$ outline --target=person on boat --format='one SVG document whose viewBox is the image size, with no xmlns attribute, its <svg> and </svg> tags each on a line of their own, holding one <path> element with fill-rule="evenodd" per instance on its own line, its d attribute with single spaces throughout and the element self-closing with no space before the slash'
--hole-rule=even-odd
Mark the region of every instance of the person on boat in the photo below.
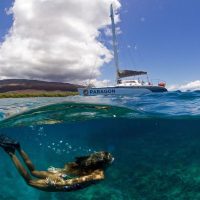
<svg viewBox="0 0 200 200">
<path fill-rule="evenodd" d="M 47 170 L 49 171 L 37 171 L 25 151 L 21 149 L 19 142 L 4 135 L 0 135 L 0 145 L 10 157 L 15 166 L 20 174 L 28 185 L 40 190 L 51 192 L 63 192 L 72 191 L 85 188 L 86 187 L 96 183 L 104 179 L 104 170 L 113 162 L 114 158 L 110 153 L 102 151 L 91 154 L 87 156 L 77 157 L 75 161 L 68 163 L 62 168 L 54 168 L 52 167 Z M 22 159 L 26 165 L 30 173 L 26 170 L 19 160 L 15 154 L 16 150 L 17 150 Z"/>
</svg>

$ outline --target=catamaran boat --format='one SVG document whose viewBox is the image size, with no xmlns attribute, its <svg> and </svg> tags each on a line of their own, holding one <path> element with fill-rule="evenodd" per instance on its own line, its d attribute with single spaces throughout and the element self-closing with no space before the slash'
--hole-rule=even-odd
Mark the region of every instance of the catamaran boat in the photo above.
<svg viewBox="0 0 200 200">
<path fill-rule="evenodd" d="M 112 28 L 113 44 L 114 58 L 116 70 L 116 85 L 114 86 L 98 87 L 92 87 L 90 86 L 82 88 L 78 88 L 79 94 L 83 96 L 87 96 L 106 95 L 126 95 L 143 94 L 155 92 L 167 92 L 167 89 L 164 87 L 166 86 L 165 82 L 160 82 L 159 81 L 157 85 L 155 85 L 148 80 L 148 79 L 147 72 L 143 71 L 124 70 L 120 70 L 119 66 L 118 57 L 117 45 L 116 38 L 116 33 L 114 17 L 114 13 L 112 4 L 111 3 L 110 11 L 110 15 L 112 24 Z M 143 75 L 147 75 L 147 81 L 140 80 L 139 78 L 137 79 L 135 78 L 136 76 L 138 77 Z M 132 77 L 130 76 L 135 77 L 131 80 L 124 79 L 122 78 Z"/>
</svg>

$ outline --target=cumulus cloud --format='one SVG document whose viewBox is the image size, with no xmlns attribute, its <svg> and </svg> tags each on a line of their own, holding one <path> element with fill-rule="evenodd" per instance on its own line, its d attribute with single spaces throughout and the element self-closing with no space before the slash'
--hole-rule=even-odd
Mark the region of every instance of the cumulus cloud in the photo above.
<svg viewBox="0 0 200 200">
<path fill-rule="evenodd" d="M 87 85 L 89 85 L 99 87 L 105 87 L 110 85 L 111 83 L 111 81 L 109 80 L 104 80 L 90 79 L 92 80 L 88 80 Z"/>
<path fill-rule="evenodd" d="M 169 87 L 169 90 L 173 91 L 176 90 L 186 91 L 189 90 L 195 91 L 196 90 L 200 90 L 200 80 L 195 80 L 197 81 L 193 81 L 182 85 L 173 85 Z"/>
<path fill-rule="evenodd" d="M 108 27 L 108 28 L 105 29 L 104 32 L 106 36 L 112 36 L 112 29 Z M 117 35 L 122 34 L 122 32 L 120 28 L 121 27 L 116 27 L 116 33 Z"/>
<path fill-rule="evenodd" d="M 100 68 L 104 63 L 108 63 L 112 58 L 112 54 L 109 49 L 98 40 L 101 30 L 107 29 L 110 23 L 109 14 L 109 7 L 112 2 L 116 10 L 120 9 L 120 4 L 119 0 L 51 0 L 15 0 L 13 6 L 8 13 L 13 13 L 13 25 L 6 37 L 4 42 L 0 44 L 0 78 L 26 78 L 47 80 L 71 82 L 80 82 L 91 78 L 91 72 L 94 79 L 100 75 Z M 116 21 L 119 21 L 119 17 L 116 12 Z"/>
</svg>

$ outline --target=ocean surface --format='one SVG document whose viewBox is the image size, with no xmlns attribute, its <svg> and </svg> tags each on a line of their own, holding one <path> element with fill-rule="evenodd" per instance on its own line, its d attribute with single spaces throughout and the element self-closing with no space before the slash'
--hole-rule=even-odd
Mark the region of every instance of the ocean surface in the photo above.
<svg viewBox="0 0 200 200">
<path fill-rule="evenodd" d="M 79 191 L 62 193 L 62 192 L 53 193 L 43 192 L 28 186 L 18 173 L 7 154 L 0 148 L 0 200 L 122 200 L 200 200 L 200 91 L 190 92 L 182 92 L 178 91 L 159 94 L 152 94 L 139 96 L 97 97 L 81 97 L 77 96 L 64 98 L 41 98 L 19 99 L 0 99 L 0 132 L 12 137 L 18 140 L 23 148 L 29 155 L 38 170 L 46 170 L 49 166 L 59 167 L 63 167 L 65 163 L 73 161 L 76 156 L 80 156 L 87 155 L 93 152 L 103 150 L 112 153 L 115 158 L 114 162 L 105 172 L 106 178 L 99 183 Z"/>
</svg>

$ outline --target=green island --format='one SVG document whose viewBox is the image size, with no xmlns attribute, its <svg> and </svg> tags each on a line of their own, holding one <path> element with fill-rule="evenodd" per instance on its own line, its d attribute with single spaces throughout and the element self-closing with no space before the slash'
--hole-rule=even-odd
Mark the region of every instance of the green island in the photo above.
<svg viewBox="0 0 200 200">
<path fill-rule="evenodd" d="M 40 97 L 64 97 L 78 95 L 78 92 L 74 92 L 66 91 L 67 92 L 59 91 L 49 91 L 51 92 L 46 91 L 42 91 L 26 92 L 17 92 L 13 91 L 13 92 L 0 93 L 0 98 L 23 98 Z"/>
<path fill-rule="evenodd" d="M 75 84 L 58 82 L 52 82 L 36 80 L 22 79 L 7 79 L 3 80 L 0 80 L 0 98 L 21 98 L 42 97 L 64 97 L 78 95 L 78 88 L 83 86 Z"/>
</svg>

